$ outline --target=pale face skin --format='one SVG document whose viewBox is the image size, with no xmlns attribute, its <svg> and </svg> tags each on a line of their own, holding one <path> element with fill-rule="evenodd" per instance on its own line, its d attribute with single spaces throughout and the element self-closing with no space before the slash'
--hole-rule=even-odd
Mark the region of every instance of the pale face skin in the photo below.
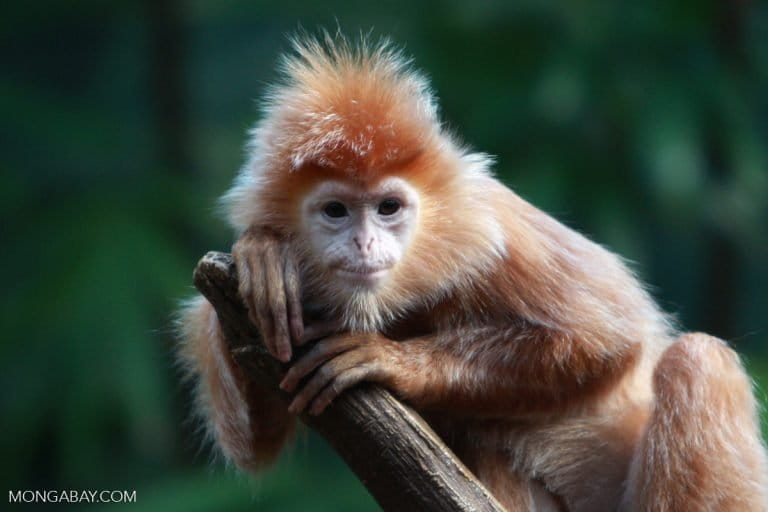
<svg viewBox="0 0 768 512">
<path fill-rule="evenodd" d="M 340 284 L 356 289 L 373 289 L 385 281 L 404 254 L 418 217 L 419 204 L 417 191 L 402 178 L 392 177 L 383 180 L 372 187 L 364 188 L 342 181 L 324 181 L 308 193 L 302 204 L 302 218 L 314 257 L 336 276 Z"/>
</svg>

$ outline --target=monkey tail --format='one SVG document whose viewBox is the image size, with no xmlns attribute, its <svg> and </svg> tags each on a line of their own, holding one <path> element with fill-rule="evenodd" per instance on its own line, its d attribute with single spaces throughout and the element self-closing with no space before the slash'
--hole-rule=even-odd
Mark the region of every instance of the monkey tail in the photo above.
<svg viewBox="0 0 768 512">
<path fill-rule="evenodd" d="M 768 510 L 768 463 L 760 432 L 758 410 L 752 391 L 751 383 L 736 353 L 721 340 L 704 334 L 684 334 L 664 352 L 654 374 L 655 405 L 647 429 L 633 460 L 622 510 L 667 512 L 740 511 Z"/>
<path fill-rule="evenodd" d="M 215 311 L 208 301 L 200 295 L 188 303 L 179 314 L 180 342 L 178 348 L 179 358 L 189 380 L 194 381 L 196 388 L 197 411 L 202 420 L 207 432 L 226 459 L 247 471 L 258 471 L 273 462 L 295 429 L 295 420 L 287 411 L 287 407 L 273 394 L 254 385 L 246 379 L 228 351 Z"/>
</svg>

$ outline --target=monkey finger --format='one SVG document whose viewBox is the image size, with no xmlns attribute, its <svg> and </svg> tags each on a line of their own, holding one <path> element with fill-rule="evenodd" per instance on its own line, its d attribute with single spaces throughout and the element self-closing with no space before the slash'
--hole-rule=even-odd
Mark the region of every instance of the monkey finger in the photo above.
<svg viewBox="0 0 768 512">
<path fill-rule="evenodd" d="M 255 249 L 244 240 L 239 240 L 233 247 L 232 251 L 233 259 L 235 263 L 238 279 L 238 293 L 245 304 L 247 308 L 249 318 L 253 324 L 259 327 L 258 319 L 255 312 L 254 289 L 254 285 L 259 286 L 254 281 L 259 279 L 258 275 L 254 275 L 252 268 L 252 257 Z"/>
<path fill-rule="evenodd" d="M 336 376 L 316 397 L 312 402 L 309 409 L 309 413 L 313 415 L 318 415 L 323 412 L 328 405 L 338 396 L 344 391 L 365 380 L 370 374 L 370 368 L 366 366 L 359 366 L 348 369 Z"/>
<path fill-rule="evenodd" d="M 288 317 L 286 300 L 283 277 L 283 265 L 280 258 L 279 248 L 275 242 L 271 242 L 266 246 L 264 254 L 264 272 L 266 283 L 267 302 L 273 328 L 273 338 L 272 343 L 275 348 L 275 357 L 284 362 L 289 362 L 291 355 L 291 345 L 288 327 Z"/>
<path fill-rule="evenodd" d="M 292 339 L 294 343 L 298 345 L 303 336 L 303 319 L 301 301 L 301 296 L 298 263 L 286 243 L 283 250 L 284 272 L 284 284 L 288 313 L 288 320 Z"/>
<path fill-rule="evenodd" d="M 269 353 L 275 358 L 280 359 L 278 352 L 278 348 L 275 341 L 274 328 L 273 320 L 269 308 L 265 306 L 255 306 L 257 322 L 256 325 L 257 325 L 262 338 L 263 343 Z"/>
<path fill-rule="evenodd" d="M 267 296 L 266 291 L 267 287 L 265 274 L 259 268 L 262 264 L 262 255 L 259 253 L 253 255 L 248 261 L 248 266 L 250 267 L 249 274 L 251 278 L 250 295 L 243 297 L 246 303 L 250 320 L 252 321 L 257 328 L 264 344 L 270 354 L 277 357 L 277 352 L 274 340 L 274 327 L 273 322 L 267 302 Z"/>
<path fill-rule="evenodd" d="M 260 272 L 253 272 L 254 264 L 248 260 L 244 265 L 240 265 L 245 271 L 244 279 L 248 279 L 247 284 L 240 283 L 240 294 L 248 310 L 248 317 L 251 321 L 258 329 L 261 336 L 271 353 L 271 348 L 274 328 L 266 304 L 266 289 L 264 279 L 264 275 Z"/>
<path fill-rule="evenodd" d="M 263 286 L 259 281 L 261 276 L 254 276 L 253 282 L 251 287 L 252 291 L 250 295 L 244 298 L 247 307 L 249 318 L 253 324 L 257 327 L 261 335 L 265 342 L 272 337 L 272 329 L 271 322 L 268 317 L 267 312 L 263 305 L 264 298 L 263 295 Z"/>
<path fill-rule="evenodd" d="M 307 405 L 315 396 L 334 376 L 328 371 L 324 371 L 320 369 L 301 390 L 294 398 L 288 407 L 288 411 L 293 414 L 299 414 L 305 409 Z"/>
<path fill-rule="evenodd" d="M 238 292 L 241 298 L 246 301 L 251 297 L 252 278 L 247 258 L 243 258 L 236 249 L 237 245 L 232 253 L 237 273 L 238 281 Z"/>
<path fill-rule="evenodd" d="M 261 255 L 258 247 L 244 247 L 244 243 L 238 242 L 232 252 L 238 256 L 235 259 L 238 275 L 238 290 L 241 297 L 247 307 L 250 320 L 259 328 L 263 329 L 258 313 L 258 307 L 265 299 L 262 281 L 263 279 L 262 274 L 259 270 Z"/>
<path fill-rule="evenodd" d="M 320 367 L 306 384 L 297 394 L 289 406 L 288 411 L 295 414 L 302 412 L 315 396 L 341 373 L 355 366 L 360 362 L 358 357 L 348 353 L 348 357 L 341 356 L 331 361 Z"/>
<path fill-rule="evenodd" d="M 339 337 L 325 340 L 317 344 L 291 367 L 286 374 L 280 384 L 280 388 L 289 392 L 293 391 L 301 380 L 319 366 L 335 356 L 350 349 L 354 346 L 354 341 L 349 337 Z"/>
</svg>

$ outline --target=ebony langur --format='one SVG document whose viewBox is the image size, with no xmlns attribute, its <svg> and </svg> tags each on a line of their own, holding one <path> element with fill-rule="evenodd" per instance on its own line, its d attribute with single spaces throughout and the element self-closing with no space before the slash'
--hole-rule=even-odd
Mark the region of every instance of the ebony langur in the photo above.
<svg viewBox="0 0 768 512">
<path fill-rule="evenodd" d="M 200 408 L 221 451 L 243 469 L 258 470 L 273 460 L 292 432 L 298 411 L 321 412 L 340 392 L 364 380 L 379 383 L 419 410 L 466 464 L 510 510 L 768 511 L 766 484 L 768 467 L 750 382 L 735 353 L 721 341 L 705 334 L 679 334 L 618 257 L 538 210 L 492 177 L 489 157 L 467 151 L 442 128 L 428 83 L 388 44 L 354 46 L 344 40 L 301 41 L 284 61 L 285 80 L 268 95 L 262 119 L 251 133 L 248 160 L 225 200 L 239 238 L 233 249 L 243 299 L 271 354 L 292 365 L 280 386 L 297 394 L 289 407 L 246 383 L 226 349 L 214 310 L 201 296 L 184 311 L 181 357 L 198 383 Z M 292 346 L 314 342 L 306 356 L 291 362 Z M 310 310 L 317 319 L 304 324 Z"/>
</svg>

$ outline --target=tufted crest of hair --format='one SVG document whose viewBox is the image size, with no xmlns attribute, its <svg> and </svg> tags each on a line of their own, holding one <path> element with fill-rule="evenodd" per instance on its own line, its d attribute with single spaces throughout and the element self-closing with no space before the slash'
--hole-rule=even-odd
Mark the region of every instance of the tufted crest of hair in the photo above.
<svg viewBox="0 0 768 512">
<path fill-rule="evenodd" d="M 294 54 L 285 57 L 283 63 L 285 83 L 271 91 L 266 104 L 267 123 L 264 144 L 281 162 L 288 162 L 290 170 L 297 170 L 307 163 L 356 172 L 366 172 L 406 157 L 408 152 L 418 151 L 434 134 L 436 124 L 436 107 L 426 79 L 409 69 L 408 61 L 386 41 L 370 46 L 364 41 L 354 45 L 339 36 L 335 40 L 328 37 L 322 41 L 312 39 L 294 40 Z"/>
<path fill-rule="evenodd" d="M 262 119 L 251 132 L 248 153 L 249 158 L 234 187 L 225 198 L 232 222 L 238 228 L 246 227 L 254 217 L 269 218 L 274 212 L 265 204 L 258 207 L 253 204 L 261 201 L 258 191 L 270 189 L 269 199 L 278 202 L 291 199 L 282 193 L 297 197 L 301 189 L 320 179 L 332 177 L 370 181 L 396 169 L 400 176 L 417 167 L 420 182 L 438 179 L 428 173 L 436 171 L 435 157 L 449 153 L 457 155 L 456 146 L 440 127 L 435 100 L 426 78 L 412 69 L 408 60 L 386 40 L 373 44 L 364 39 L 352 43 L 343 37 L 326 35 L 323 39 L 294 38 L 292 51 L 282 61 L 282 78 L 268 93 L 263 103 Z"/>
</svg>

